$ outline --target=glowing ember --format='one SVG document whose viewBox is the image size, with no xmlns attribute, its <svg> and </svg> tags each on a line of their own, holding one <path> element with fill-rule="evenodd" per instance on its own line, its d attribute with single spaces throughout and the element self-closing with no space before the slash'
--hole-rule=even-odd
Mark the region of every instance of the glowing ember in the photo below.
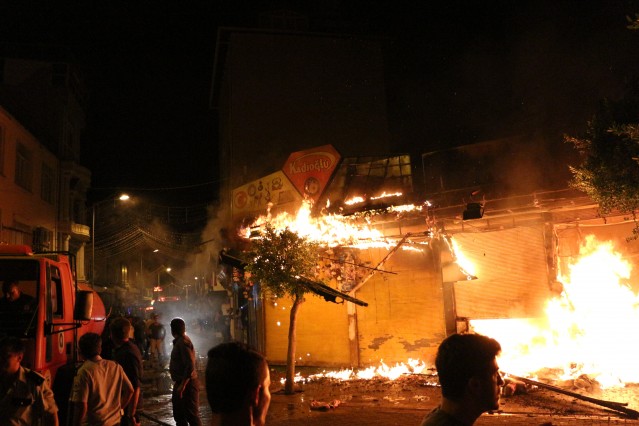
<svg viewBox="0 0 639 426">
<path fill-rule="evenodd" d="M 558 277 L 565 288 L 561 295 L 548 301 L 546 307 L 546 318 L 542 319 L 471 321 L 475 331 L 496 338 L 502 345 L 503 353 L 499 363 L 504 371 L 524 376 L 544 369 L 557 369 L 561 379 L 573 379 L 583 374 L 598 381 L 604 387 L 621 386 L 626 382 L 639 383 L 639 342 L 626 332 L 633 331 L 639 320 L 639 298 L 627 284 L 631 269 L 630 264 L 622 259 L 619 253 L 615 252 L 611 243 L 598 243 L 593 236 L 587 236 L 585 244 L 580 248 L 580 259 L 569 267 L 569 275 Z"/>
<path fill-rule="evenodd" d="M 356 196 L 344 202 L 345 205 L 352 205 L 362 203 L 366 200 L 364 198 L 360 196 Z"/>
<path fill-rule="evenodd" d="M 387 193 L 384 191 L 381 195 L 373 197 L 371 197 L 371 200 L 376 200 L 386 198 L 394 197 L 398 197 L 404 195 L 400 192 L 392 193 Z"/>
<path fill-rule="evenodd" d="M 376 378 L 383 378 L 391 380 L 395 380 L 403 375 L 410 374 L 422 374 L 427 368 L 426 364 L 418 360 L 409 359 L 407 364 L 402 363 L 398 363 L 391 367 L 380 361 L 380 365 L 376 367 L 372 366 L 365 369 L 356 371 L 352 369 L 344 369 L 336 371 L 324 371 L 321 373 L 309 375 L 308 377 L 302 377 L 300 373 L 297 373 L 293 382 L 307 382 L 324 378 L 328 378 L 342 381 L 355 380 L 370 380 Z M 285 377 L 280 381 L 283 385 L 285 382 Z"/>
</svg>

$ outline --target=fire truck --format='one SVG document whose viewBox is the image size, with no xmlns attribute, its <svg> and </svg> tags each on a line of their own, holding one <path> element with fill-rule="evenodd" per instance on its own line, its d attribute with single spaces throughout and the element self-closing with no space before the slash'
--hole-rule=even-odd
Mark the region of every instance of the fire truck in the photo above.
<svg viewBox="0 0 639 426">
<path fill-rule="evenodd" d="M 23 295 L 22 302 L 29 301 L 17 309 L 11 306 L 7 299 L 0 301 L 0 338 L 7 336 L 19 337 L 24 341 L 26 349 L 22 365 L 43 374 L 52 384 L 59 367 L 77 360 L 77 341 L 80 336 L 88 332 L 102 333 L 106 317 L 104 304 L 96 292 L 86 285 L 78 283 L 75 276 L 75 256 L 67 252 L 51 252 L 33 253 L 30 247 L 25 245 L 0 245 L 0 283 L 15 282 Z"/>
</svg>

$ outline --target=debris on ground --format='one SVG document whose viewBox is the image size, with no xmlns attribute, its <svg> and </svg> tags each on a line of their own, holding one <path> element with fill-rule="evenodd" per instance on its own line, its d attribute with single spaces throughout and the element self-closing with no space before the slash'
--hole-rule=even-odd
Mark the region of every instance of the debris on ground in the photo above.
<svg viewBox="0 0 639 426">
<path fill-rule="evenodd" d="M 337 408 L 341 403 L 341 401 L 336 399 L 329 402 L 315 401 L 311 401 L 310 406 L 311 410 L 318 411 L 328 411 L 332 409 Z"/>
</svg>

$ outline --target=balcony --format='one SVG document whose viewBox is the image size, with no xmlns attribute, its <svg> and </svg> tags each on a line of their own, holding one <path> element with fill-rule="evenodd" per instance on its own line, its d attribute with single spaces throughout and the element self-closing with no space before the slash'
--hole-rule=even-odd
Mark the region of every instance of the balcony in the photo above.
<svg viewBox="0 0 639 426">
<path fill-rule="evenodd" d="M 90 237 L 90 226 L 85 225 L 73 222 L 74 221 L 66 221 L 60 223 L 60 232 L 63 233 L 69 234 L 73 237 L 78 238 L 84 240 L 88 240 Z"/>
</svg>

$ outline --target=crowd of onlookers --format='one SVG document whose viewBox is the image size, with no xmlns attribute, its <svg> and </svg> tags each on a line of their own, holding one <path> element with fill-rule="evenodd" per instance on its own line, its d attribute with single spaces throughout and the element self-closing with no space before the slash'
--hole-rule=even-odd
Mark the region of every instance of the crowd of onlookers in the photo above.
<svg viewBox="0 0 639 426">
<path fill-rule="evenodd" d="M 53 387 L 49 386 L 45 377 L 21 365 L 25 351 L 24 340 L 12 336 L 0 338 L 0 422 L 4 425 L 69 425 L 138 426 L 144 359 L 160 360 L 166 357 L 164 341 L 167 332 L 155 313 L 146 321 L 138 317 L 119 316 L 110 318 L 103 334 L 86 333 L 79 338 L 78 349 L 83 361 L 79 366 L 71 363 L 57 369 Z M 501 350 L 500 344 L 492 338 L 470 333 L 452 335 L 443 340 L 438 349 L 435 361 L 442 393 L 441 404 L 424 418 L 421 426 L 471 426 L 482 413 L 499 408 L 500 389 L 504 385 L 496 358 Z M 261 426 L 265 424 L 271 399 L 269 366 L 262 355 L 239 342 L 224 342 L 208 350 L 205 380 L 207 398 L 217 424 L 224 426 Z M 179 316 L 170 321 L 170 332 L 173 339 L 168 368 L 173 385 L 171 399 L 174 420 L 177 426 L 201 425 L 199 410 L 200 385 L 193 342 L 186 333 L 186 322 Z M 18 300 L 19 292 L 13 291 L 17 287 L 8 286 L 3 290 L 6 301 Z"/>
</svg>

